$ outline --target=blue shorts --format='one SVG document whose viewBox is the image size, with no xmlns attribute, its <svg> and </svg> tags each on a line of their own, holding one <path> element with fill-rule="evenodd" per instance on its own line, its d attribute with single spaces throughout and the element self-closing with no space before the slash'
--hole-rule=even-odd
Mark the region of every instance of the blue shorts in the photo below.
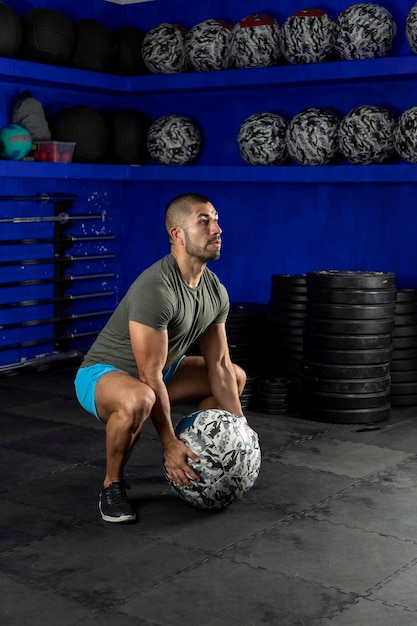
<svg viewBox="0 0 417 626">
<path fill-rule="evenodd" d="M 92 414 L 98 419 L 102 421 L 97 412 L 95 401 L 95 391 L 96 385 L 100 377 L 105 374 L 112 371 L 123 371 L 109 364 L 96 364 L 91 366 L 79 368 L 74 381 L 76 395 L 79 402 L 86 411 Z M 168 368 L 163 377 L 165 384 L 169 383 L 185 355 L 184 355 Z"/>
</svg>

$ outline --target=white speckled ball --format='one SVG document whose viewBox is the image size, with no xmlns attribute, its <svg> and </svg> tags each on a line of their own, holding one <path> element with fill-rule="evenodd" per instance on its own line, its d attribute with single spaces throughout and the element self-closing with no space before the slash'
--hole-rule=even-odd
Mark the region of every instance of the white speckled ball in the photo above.
<svg viewBox="0 0 417 626">
<path fill-rule="evenodd" d="M 339 127 L 339 150 L 352 164 L 367 164 L 382 163 L 389 160 L 395 155 L 394 138 L 395 119 L 388 109 L 379 106 L 363 105 L 350 111 L 342 120 Z"/>
<path fill-rule="evenodd" d="M 194 162 L 201 150 L 201 135 L 196 123 L 192 118 L 185 116 L 173 114 L 161 117 L 151 124 L 147 136 L 147 146 L 150 156 L 160 164 L 165 165 L 186 165 Z"/>
<path fill-rule="evenodd" d="M 262 14 L 254 13 L 241 20 L 233 27 L 230 45 L 231 64 L 237 68 L 253 68 L 266 67 L 276 65 L 281 57 L 281 52 L 279 38 L 280 27 L 276 19 L 268 15 Z"/>
<path fill-rule="evenodd" d="M 302 111 L 293 117 L 289 123 L 286 133 L 286 141 L 290 157 L 298 163 L 304 165 L 322 165 L 330 163 L 338 153 L 338 129 L 340 120 L 333 112 L 320 108 L 309 108 Z"/>
<path fill-rule="evenodd" d="M 378 4 L 372 3 L 361 3 L 350 6 L 340 13 L 336 20 L 336 31 L 335 48 L 340 57 L 345 60 L 386 57 L 390 55 L 397 30 L 396 24 L 392 16 L 386 8 Z"/>
<path fill-rule="evenodd" d="M 398 119 L 394 131 L 394 142 L 395 148 L 399 156 L 410 163 L 417 163 L 417 105 L 411 107 L 403 112 Z"/>
<path fill-rule="evenodd" d="M 173 490 L 191 506 L 204 510 L 220 510 L 241 499 L 254 485 L 258 477 L 261 464 L 261 451 L 258 440 L 244 418 L 239 418 L 229 412 L 218 409 L 209 409 L 196 412 L 183 418 L 175 427 L 175 435 L 199 456 L 200 463 L 189 461 L 189 465 L 199 474 L 200 482 L 193 481 L 193 487 L 182 487 L 171 480 L 164 464 L 166 478 Z"/>
<path fill-rule="evenodd" d="M 413 52 L 417 53 L 417 2 L 410 10 L 407 16 L 406 21 L 406 38 Z"/>
<path fill-rule="evenodd" d="M 187 56 L 194 70 L 199 71 L 208 71 L 228 69 L 230 65 L 230 43 L 232 31 L 232 25 L 220 20 L 214 19 L 207 19 L 197 24 L 189 30 L 185 38 L 185 48 Z"/>
<path fill-rule="evenodd" d="M 286 60 L 292 64 L 304 64 L 322 62 L 329 60 L 334 52 L 335 30 L 335 22 L 329 15 L 320 9 L 312 8 L 299 11 L 288 17 L 281 27 L 280 32 L 280 43 L 282 53 Z"/>
<path fill-rule="evenodd" d="M 150 72 L 158 74 L 180 73 L 186 71 L 189 65 L 185 49 L 185 37 L 187 30 L 180 25 L 168 23 L 163 23 L 156 26 L 146 33 L 142 45 L 142 54 L 143 60 Z"/>
<path fill-rule="evenodd" d="M 241 157 L 249 164 L 254 165 L 279 165 L 286 161 L 288 157 L 288 151 L 285 138 L 285 135 L 288 124 L 286 120 L 279 114 L 268 112 L 260 112 L 252 115 L 243 122 L 239 130 L 237 138 L 238 146 Z"/>
</svg>

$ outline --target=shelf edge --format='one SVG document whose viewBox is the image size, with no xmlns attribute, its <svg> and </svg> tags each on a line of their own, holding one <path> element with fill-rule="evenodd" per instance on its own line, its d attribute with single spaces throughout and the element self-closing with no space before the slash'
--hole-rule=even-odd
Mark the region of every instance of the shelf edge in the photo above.
<svg viewBox="0 0 417 626">
<path fill-rule="evenodd" d="M 329 184 L 352 183 L 417 183 L 417 166 L 412 164 L 361 165 L 307 166 L 296 165 L 284 166 L 165 166 L 151 165 L 137 166 L 101 164 L 59 163 L 42 163 L 0 160 L 0 177 L 72 180 L 102 180 L 126 182 L 156 182 L 185 181 L 251 184 L 263 183 L 284 184 L 294 183 L 309 184 L 325 183 Z"/>
<path fill-rule="evenodd" d="M 269 86 L 294 85 L 314 83 L 319 84 L 334 82 L 392 79 L 396 80 L 417 75 L 417 55 L 358 60 L 339 60 L 315 64 L 293 65 L 287 64 L 263 68 L 221 70 L 208 72 L 194 72 L 171 74 L 149 74 L 134 76 L 122 76 L 105 73 L 94 72 L 63 66 L 50 65 L 16 59 L 0 58 L 0 79 L 4 82 L 24 82 L 29 80 L 31 84 L 54 85 L 63 85 L 68 89 L 84 90 L 123 95 L 127 96 L 148 93 L 167 93 L 184 90 L 190 91 L 223 90 Z"/>
</svg>

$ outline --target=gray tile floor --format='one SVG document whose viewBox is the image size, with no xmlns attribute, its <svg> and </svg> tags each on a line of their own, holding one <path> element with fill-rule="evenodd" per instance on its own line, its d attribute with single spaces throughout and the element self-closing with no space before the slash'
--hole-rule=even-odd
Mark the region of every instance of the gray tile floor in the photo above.
<svg viewBox="0 0 417 626">
<path fill-rule="evenodd" d="M 308 421 L 296 416 L 273 416 L 247 411 L 249 421 L 259 434 L 263 456 L 259 480 L 243 499 L 219 513 L 202 512 L 189 507 L 169 487 L 163 475 L 161 447 L 150 423 L 129 465 L 130 498 L 140 518 L 136 525 L 109 525 L 99 519 L 97 497 L 103 474 L 104 428 L 79 407 L 73 395 L 73 367 L 69 367 L 0 378 L 0 481 L 0 558 L 0 623 L 9 626 L 303 626 L 417 626 L 417 407 L 394 408 L 390 419 L 366 430 L 361 426 Z M 184 415 L 178 408 L 174 420 Z"/>
</svg>

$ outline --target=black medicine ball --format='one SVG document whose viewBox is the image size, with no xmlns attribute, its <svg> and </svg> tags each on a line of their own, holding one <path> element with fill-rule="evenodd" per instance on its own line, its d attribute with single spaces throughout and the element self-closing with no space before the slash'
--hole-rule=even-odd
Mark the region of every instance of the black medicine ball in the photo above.
<svg viewBox="0 0 417 626">
<path fill-rule="evenodd" d="M 142 43 L 146 33 L 135 27 L 122 27 L 112 32 L 113 42 L 113 61 L 112 70 L 114 74 L 130 76 L 149 73 L 142 57 Z"/>
<path fill-rule="evenodd" d="M 60 141 L 76 143 L 73 156 L 73 162 L 86 163 L 91 163 L 102 162 L 108 153 L 110 142 L 110 131 L 105 119 L 101 113 L 90 107 L 82 105 L 74 105 L 60 110 L 55 116 L 52 122 L 52 139 Z"/>
<path fill-rule="evenodd" d="M 109 70 L 111 66 L 113 55 L 113 41 L 111 33 L 103 24 L 91 19 L 81 19 L 74 22 L 75 36 L 75 44 L 71 62 L 72 66 L 76 68 L 99 72 L 105 72 Z"/>
<path fill-rule="evenodd" d="M 28 11 L 21 17 L 22 37 L 22 43 L 20 53 L 22 57 L 28 60 L 56 65 L 65 65 L 71 56 L 74 44 L 74 30 L 72 22 L 62 13 L 53 9 L 43 8 L 36 8 Z"/>
<path fill-rule="evenodd" d="M 111 159 L 114 163 L 123 164 L 145 164 L 150 161 L 150 157 L 147 147 L 147 134 L 152 122 L 151 118 L 144 113 L 134 110 L 120 110 L 112 113 L 109 119 L 109 123 L 111 134 L 111 145 L 110 149 Z"/>
<path fill-rule="evenodd" d="M 0 2 L 0 56 L 5 57 L 13 57 L 17 52 L 21 44 L 22 36 L 22 30 L 20 20 L 16 12 L 9 6 L 3 2 Z"/>
</svg>

